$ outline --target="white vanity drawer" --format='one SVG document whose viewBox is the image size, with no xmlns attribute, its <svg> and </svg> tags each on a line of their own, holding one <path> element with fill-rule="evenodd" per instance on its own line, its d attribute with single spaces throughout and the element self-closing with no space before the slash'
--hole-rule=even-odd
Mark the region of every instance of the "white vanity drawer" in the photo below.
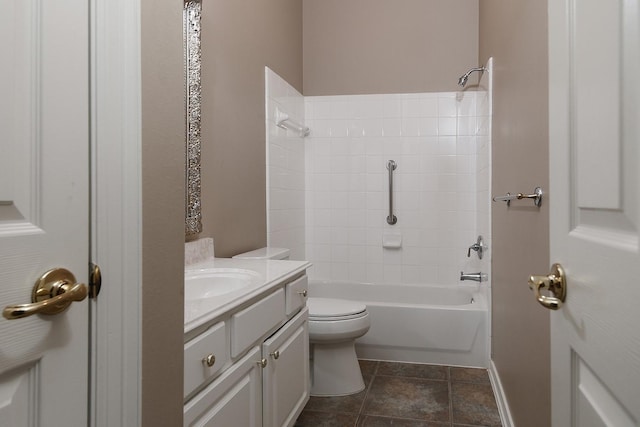
<svg viewBox="0 0 640 427">
<path fill-rule="evenodd" d="M 235 426 L 244 427 L 263 427 L 262 408 L 262 368 L 256 362 L 260 360 L 260 349 L 256 347 L 190 400 L 184 407 L 183 426 L 188 427 L 216 426 L 223 427 Z"/>
<path fill-rule="evenodd" d="M 227 336 L 227 330 L 225 322 L 221 322 L 216 324 L 194 339 L 185 344 L 184 355 L 184 395 L 185 397 L 208 379 L 212 377 L 228 364 L 229 358 L 229 354 Z"/>
<path fill-rule="evenodd" d="M 285 301 L 284 290 L 281 288 L 272 294 L 239 312 L 235 314 L 231 317 L 231 350 L 232 357 L 236 357 L 268 332 L 281 323 L 285 318 Z"/>
<path fill-rule="evenodd" d="M 308 277 L 305 275 L 286 285 L 286 314 L 289 316 L 296 312 L 306 304 L 308 289 Z"/>
</svg>

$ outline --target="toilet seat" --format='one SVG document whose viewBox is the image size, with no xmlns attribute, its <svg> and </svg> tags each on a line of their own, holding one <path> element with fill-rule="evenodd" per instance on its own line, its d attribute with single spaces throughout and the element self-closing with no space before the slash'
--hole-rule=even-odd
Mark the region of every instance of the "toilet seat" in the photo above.
<svg viewBox="0 0 640 427">
<path fill-rule="evenodd" d="M 366 305 L 360 302 L 355 301 L 325 298 L 318 298 L 312 297 L 307 300 L 307 306 L 309 310 L 309 321 L 335 321 L 355 319 L 363 317 L 367 315 L 366 310 Z"/>
</svg>

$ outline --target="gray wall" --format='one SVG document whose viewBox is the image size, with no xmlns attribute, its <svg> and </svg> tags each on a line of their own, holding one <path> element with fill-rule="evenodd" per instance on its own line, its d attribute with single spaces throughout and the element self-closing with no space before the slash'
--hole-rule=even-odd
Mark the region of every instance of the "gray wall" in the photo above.
<svg viewBox="0 0 640 427">
<path fill-rule="evenodd" d="M 184 91 L 182 33 L 182 2 L 143 0 L 141 4 L 142 22 L 141 36 L 142 58 L 142 176 L 143 287 L 142 292 L 142 403 L 142 426 L 182 426 L 183 380 L 183 304 L 184 250 L 184 161 L 185 154 Z"/>
<path fill-rule="evenodd" d="M 375 93 L 403 93 L 457 90 L 457 78 L 472 66 L 477 66 L 478 50 L 478 0 L 303 0 L 304 8 L 304 95 L 366 94 Z"/>
<path fill-rule="evenodd" d="M 549 206 L 548 197 L 539 210 L 530 202 L 513 203 L 509 209 L 502 203 L 494 203 L 492 217 L 493 248 L 492 309 L 492 357 L 502 382 L 515 423 L 519 427 L 550 426 L 550 364 L 549 312 L 537 303 L 527 285 L 527 277 L 532 274 L 546 274 L 549 270 Z M 547 2 L 533 2 L 526 0 L 482 0 L 480 4 L 480 60 L 494 56 L 494 76 L 492 194 L 502 194 L 509 192 L 531 192 L 537 185 L 549 192 L 548 166 Z"/>
<path fill-rule="evenodd" d="M 202 29 L 203 83 L 202 118 L 202 172 L 203 236 L 215 238 L 216 256 L 227 256 L 266 245 L 266 233 L 264 95 L 264 65 L 268 66 L 303 93 L 303 40 L 304 44 L 304 95 L 333 94 L 413 92 L 455 90 L 458 76 L 477 63 L 478 0 L 402 0 L 398 2 L 374 0 L 276 0 L 265 2 L 252 0 L 214 1 L 204 4 Z"/>
<path fill-rule="evenodd" d="M 302 4 L 300 0 L 235 0 L 231 1 L 213 0 L 203 4 L 202 41 L 202 98 L 202 190 L 203 232 L 201 236 L 214 237 L 216 256 L 225 257 L 266 245 L 266 200 L 264 66 L 268 66 L 300 91 L 302 87 Z"/>
</svg>

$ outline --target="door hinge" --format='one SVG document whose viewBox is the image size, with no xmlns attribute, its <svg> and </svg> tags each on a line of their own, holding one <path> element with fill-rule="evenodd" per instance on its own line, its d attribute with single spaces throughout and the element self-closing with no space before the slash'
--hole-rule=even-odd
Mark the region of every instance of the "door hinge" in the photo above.
<svg viewBox="0 0 640 427">
<path fill-rule="evenodd" d="M 89 270 L 89 291 L 88 293 L 90 298 L 95 298 L 99 295 L 101 288 L 102 282 L 101 271 L 98 265 L 94 264 L 95 263 L 90 263 Z"/>
</svg>

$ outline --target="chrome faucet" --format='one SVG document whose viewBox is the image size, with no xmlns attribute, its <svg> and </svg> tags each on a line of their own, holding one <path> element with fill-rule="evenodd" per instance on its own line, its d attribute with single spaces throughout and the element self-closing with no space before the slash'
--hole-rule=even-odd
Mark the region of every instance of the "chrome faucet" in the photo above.
<svg viewBox="0 0 640 427">
<path fill-rule="evenodd" d="M 470 280 L 479 282 L 481 283 L 488 280 L 488 274 L 479 272 L 475 273 L 471 273 L 465 274 L 465 273 L 461 271 L 460 277 L 460 281 Z"/>
<path fill-rule="evenodd" d="M 462 86 L 463 87 L 465 86 L 470 75 L 474 72 L 479 72 L 483 73 L 487 70 L 486 69 L 485 67 L 481 65 L 480 67 L 471 68 L 468 72 L 461 76 L 458 81 L 458 85 Z"/>
<path fill-rule="evenodd" d="M 489 248 L 484 244 L 484 243 L 482 235 L 478 235 L 477 242 L 470 246 L 468 249 L 467 257 L 471 257 L 471 252 L 472 250 L 476 252 L 480 260 L 481 259 L 483 258 L 483 252 Z"/>
</svg>

